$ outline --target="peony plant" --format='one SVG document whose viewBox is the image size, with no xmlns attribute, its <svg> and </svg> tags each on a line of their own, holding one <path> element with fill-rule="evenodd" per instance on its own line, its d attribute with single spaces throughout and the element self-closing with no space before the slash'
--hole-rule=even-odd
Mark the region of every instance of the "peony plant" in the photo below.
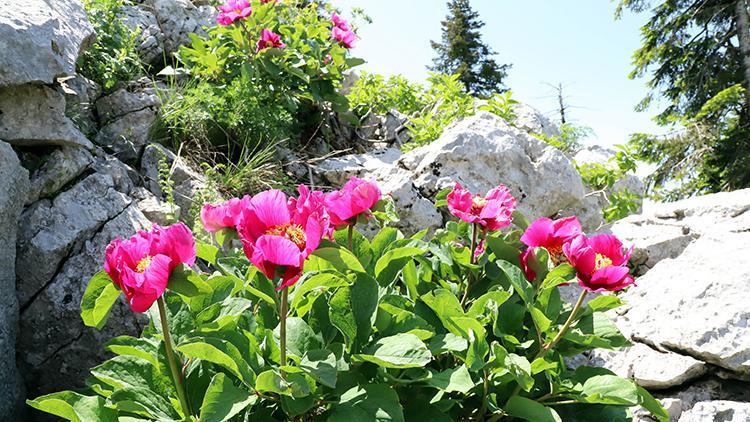
<svg viewBox="0 0 750 422">
<path fill-rule="evenodd" d="M 104 270 L 92 277 L 80 305 L 84 324 L 100 329 L 121 292 L 134 312 L 147 312 L 151 320 L 140 337 L 117 336 L 105 346 L 116 356 L 92 369 L 84 391 L 52 393 L 27 402 L 34 408 L 72 421 L 159 420 L 201 421 L 286 420 L 376 421 L 435 420 L 444 421 L 497 420 L 561 421 L 626 420 L 637 405 L 649 410 L 656 420 L 668 421 L 668 414 L 646 390 L 604 368 L 568 366 L 565 359 L 594 348 L 615 349 L 629 344 L 605 313 L 623 304 L 614 293 L 633 284 L 627 265 L 630 252 L 612 235 L 586 236 L 575 217 L 558 220 L 542 218 L 530 223 L 516 209 L 517 202 L 502 184 L 481 197 L 458 185 L 439 194 L 438 201 L 454 218 L 439 230 L 407 236 L 388 224 L 394 221 L 393 202 L 373 181 L 352 178 L 340 191 L 320 192 L 301 185 L 295 198 L 275 189 L 203 207 L 201 218 L 212 242 L 197 242 L 183 224 L 138 233 L 129 240 L 115 240 L 106 251 Z M 561 300 L 560 285 L 580 285 L 580 298 L 572 305 Z M 367 237 L 357 227 L 376 223 L 381 229 Z M 604 293 L 585 302 L 588 292 Z"/>
</svg>

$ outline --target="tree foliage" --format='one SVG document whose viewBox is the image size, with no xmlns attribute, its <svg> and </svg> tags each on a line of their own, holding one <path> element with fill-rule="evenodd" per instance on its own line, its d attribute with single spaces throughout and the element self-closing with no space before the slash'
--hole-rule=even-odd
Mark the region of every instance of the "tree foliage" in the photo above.
<svg viewBox="0 0 750 422">
<path fill-rule="evenodd" d="M 617 10 L 618 16 L 624 9 L 651 13 L 651 19 L 642 28 L 643 44 L 634 54 L 632 78 L 649 76 L 648 85 L 652 91 L 636 106 L 639 111 L 656 104 L 655 98 L 662 99 L 666 104 L 655 120 L 660 124 L 674 129 L 669 135 L 660 137 L 646 134 L 634 134 L 630 142 L 639 158 L 657 165 L 656 172 L 648 179 L 650 192 L 664 199 L 677 199 L 694 194 L 750 187 L 750 114 L 748 92 L 750 65 L 747 61 L 747 54 L 750 48 L 750 34 L 747 27 L 748 7 L 746 0 L 676 0 L 662 1 L 655 5 L 649 0 L 621 0 Z"/>
<path fill-rule="evenodd" d="M 497 92 L 506 91 L 503 82 L 510 67 L 510 64 L 498 64 L 494 58 L 495 52 L 482 41 L 480 31 L 484 24 L 480 19 L 478 13 L 472 9 L 469 0 L 450 0 L 448 4 L 449 13 L 442 23 L 442 42 L 431 41 L 432 47 L 437 54 L 430 69 L 437 72 L 448 74 L 459 74 L 459 79 L 470 93 L 481 96 L 489 96 Z"/>
</svg>

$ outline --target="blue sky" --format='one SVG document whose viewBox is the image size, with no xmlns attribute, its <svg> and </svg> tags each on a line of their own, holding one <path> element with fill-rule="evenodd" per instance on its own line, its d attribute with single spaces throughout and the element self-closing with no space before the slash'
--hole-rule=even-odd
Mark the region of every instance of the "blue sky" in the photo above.
<svg viewBox="0 0 750 422">
<path fill-rule="evenodd" d="M 563 84 L 568 101 L 574 108 L 568 112 L 572 121 L 592 128 L 596 132 L 589 142 L 610 145 L 626 142 L 628 134 L 635 132 L 661 132 L 651 119 L 657 110 L 635 113 L 634 107 L 647 91 L 644 79 L 629 80 L 627 76 L 631 69 L 631 56 L 640 43 L 640 28 L 648 18 L 647 14 L 637 15 L 627 14 L 620 20 L 614 20 L 615 4 L 607 0 L 473 0 L 472 5 L 486 24 L 483 30 L 483 40 L 499 53 L 498 60 L 502 63 L 513 63 L 506 83 L 514 91 L 514 97 L 539 109 L 550 117 L 557 118 L 555 93 L 547 84 Z M 361 40 L 354 54 L 368 61 L 363 69 L 385 74 L 402 74 L 413 80 L 423 80 L 434 55 L 428 41 L 440 39 L 440 21 L 444 19 L 447 9 L 445 0 L 333 0 L 347 15 L 353 7 L 362 7 L 374 22 L 359 29 Z"/>
</svg>

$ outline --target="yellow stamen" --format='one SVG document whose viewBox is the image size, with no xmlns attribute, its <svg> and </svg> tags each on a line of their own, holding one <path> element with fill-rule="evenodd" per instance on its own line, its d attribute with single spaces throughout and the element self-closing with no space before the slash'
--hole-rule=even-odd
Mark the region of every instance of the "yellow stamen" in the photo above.
<svg viewBox="0 0 750 422">
<path fill-rule="evenodd" d="M 270 235 L 280 236 L 285 238 L 291 241 L 301 250 L 305 249 L 306 243 L 306 237 L 305 233 L 303 229 L 300 225 L 292 224 L 286 224 L 275 226 L 271 228 L 266 232 Z"/>
<path fill-rule="evenodd" d="M 613 264 L 611 259 L 610 258 L 603 255 L 597 253 L 596 255 L 595 262 L 595 269 L 598 270 L 612 265 Z"/>
<path fill-rule="evenodd" d="M 487 203 L 486 199 L 480 196 L 475 196 L 472 200 L 472 206 L 471 210 L 474 212 L 480 212 L 484 207 Z"/>
<path fill-rule="evenodd" d="M 562 263 L 567 262 L 567 258 L 563 252 L 562 246 L 548 247 L 546 248 L 549 254 L 550 258 L 555 266 L 559 265 Z"/>
<path fill-rule="evenodd" d="M 136 268 L 136 272 L 141 273 L 145 272 L 145 271 L 149 266 L 151 264 L 152 258 L 151 256 L 147 256 L 142 259 L 141 259 Z"/>
</svg>

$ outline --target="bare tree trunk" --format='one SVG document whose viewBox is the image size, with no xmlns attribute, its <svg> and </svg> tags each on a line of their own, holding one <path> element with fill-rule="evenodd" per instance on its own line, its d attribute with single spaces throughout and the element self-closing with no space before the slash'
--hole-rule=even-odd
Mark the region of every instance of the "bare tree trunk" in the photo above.
<svg viewBox="0 0 750 422">
<path fill-rule="evenodd" d="M 559 108 L 560 115 L 561 119 L 561 123 L 562 125 L 566 124 L 566 110 L 567 108 L 564 101 L 563 91 L 563 87 L 562 83 L 559 83 L 557 89 Z"/>
<path fill-rule="evenodd" d="M 746 101 L 746 111 L 750 114 L 750 21 L 748 14 L 748 4 L 747 0 L 737 0 L 735 8 L 735 12 L 737 23 L 739 45 L 739 49 L 742 57 L 742 65 L 744 76 L 744 85 L 746 89 L 745 99 Z"/>
</svg>

